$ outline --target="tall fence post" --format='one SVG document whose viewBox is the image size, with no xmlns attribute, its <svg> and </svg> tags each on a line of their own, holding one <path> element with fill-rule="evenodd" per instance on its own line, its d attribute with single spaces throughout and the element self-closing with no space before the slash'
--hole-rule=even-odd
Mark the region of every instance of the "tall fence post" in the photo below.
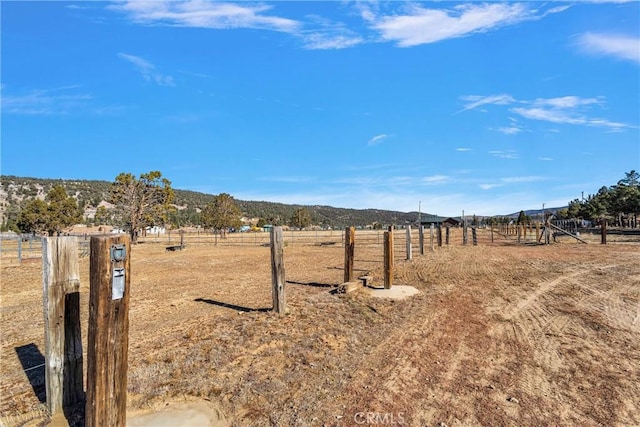
<svg viewBox="0 0 640 427">
<path fill-rule="evenodd" d="M 384 288 L 389 290 L 392 286 L 393 282 L 394 254 L 393 249 L 393 226 L 390 226 L 388 231 L 384 232 Z"/>
<path fill-rule="evenodd" d="M 477 234 L 476 227 L 473 227 L 471 228 L 472 232 L 472 242 L 473 246 L 477 246 L 478 241 L 477 240 Z"/>
<path fill-rule="evenodd" d="M 118 426 L 125 426 L 126 420 L 129 311 L 130 281 L 130 264 L 131 256 L 129 235 L 122 234 L 114 236 L 92 236 L 90 242 L 90 290 L 88 340 L 87 398 L 85 416 L 85 427 Z"/>
<path fill-rule="evenodd" d="M 439 224 L 437 230 L 437 241 L 438 247 L 442 247 L 442 226 L 443 225 Z"/>
<path fill-rule="evenodd" d="M 602 219 L 601 222 L 601 244 L 606 244 L 607 242 L 607 235 L 606 228 L 607 224 L 606 223 L 606 219 Z"/>
<path fill-rule="evenodd" d="M 420 255 L 424 255 L 424 227 L 421 223 L 419 226 L 419 247 Z"/>
<path fill-rule="evenodd" d="M 18 260 L 20 264 L 22 260 L 22 236 L 19 236 L 18 239 Z"/>
<path fill-rule="evenodd" d="M 84 400 L 83 379 L 83 363 L 79 300 L 79 292 L 80 282 L 78 256 L 78 245 L 76 237 L 49 237 L 43 239 L 42 245 L 43 297 L 45 332 L 45 379 L 47 407 L 52 415 L 62 412 L 64 408 L 70 407 Z"/>
<path fill-rule="evenodd" d="M 412 260 L 412 252 L 411 231 L 411 226 L 407 226 L 406 233 L 406 259 L 408 260 Z"/>
<path fill-rule="evenodd" d="M 281 226 L 271 227 L 270 236 L 272 280 L 272 288 L 273 310 L 279 314 L 285 314 L 286 310 L 285 285 L 284 250 L 283 252 L 284 243 L 282 227 Z"/>
<path fill-rule="evenodd" d="M 344 272 L 344 282 L 348 282 L 353 281 L 353 277 L 355 240 L 355 227 L 347 227 L 345 230 L 345 242 L 344 247 L 345 251 Z"/>
<path fill-rule="evenodd" d="M 450 227 L 445 227 L 445 244 L 448 245 L 450 244 Z"/>
<path fill-rule="evenodd" d="M 430 224 L 430 249 L 433 253 L 434 250 L 434 223 Z"/>
</svg>

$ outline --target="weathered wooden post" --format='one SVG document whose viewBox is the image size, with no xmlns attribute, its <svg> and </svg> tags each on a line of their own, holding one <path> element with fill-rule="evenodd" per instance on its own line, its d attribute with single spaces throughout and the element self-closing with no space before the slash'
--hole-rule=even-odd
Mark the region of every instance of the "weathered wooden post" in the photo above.
<svg viewBox="0 0 640 427">
<path fill-rule="evenodd" d="M 477 234 L 476 227 L 471 227 L 472 233 L 472 242 L 473 246 L 477 246 L 478 241 L 477 240 Z"/>
<path fill-rule="evenodd" d="M 536 242 L 540 241 L 541 237 L 540 232 L 540 223 L 538 222 L 537 221 L 535 225 L 536 231 Z"/>
<path fill-rule="evenodd" d="M 125 427 L 126 422 L 129 310 L 130 284 L 131 280 L 130 269 L 131 252 L 129 235 L 122 234 L 114 236 L 90 237 L 90 299 L 89 303 L 87 391 L 85 422 L 86 427 L 119 426 Z"/>
<path fill-rule="evenodd" d="M 450 241 L 450 227 L 445 227 L 445 241 L 446 245 L 449 245 Z"/>
<path fill-rule="evenodd" d="M 393 248 L 393 226 L 390 226 L 388 231 L 384 232 L 384 288 L 389 289 L 392 287 L 393 281 L 394 253 Z"/>
<path fill-rule="evenodd" d="M 84 400 L 83 379 L 83 362 L 79 299 L 80 280 L 78 258 L 78 246 L 76 237 L 48 237 L 43 239 L 42 249 L 43 273 L 43 297 L 45 332 L 45 378 L 47 407 L 52 415 L 63 412 L 64 408 L 70 407 Z"/>
<path fill-rule="evenodd" d="M 406 259 L 408 260 L 412 260 L 412 252 L 411 231 L 411 226 L 407 226 L 406 231 Z"/>
<path fill-rule="evenodd" d="M 437 241 L 438 247 L 442 247 L 442 225 L 440 224 L 438 225 L 437 234 Z"/>
<path fill-rule="evenodd" d="M 272 293 L 273 305 L 273 310 L 279 314 L 285 314 L 286 310 L 285 285 L 284 250 L 283 252 L 284 243 L 282 227 L 279 226 L 271 228 L 270 236 L 271 244 Z"/>
<path fill-rule="evenodd" d="M 493 224 L 490 225 L 491 242 L 492 243 L 494 243 L 494 233 Z"/>
<path fill-rule="evenodd" d="M 430 249 L 433 253 L 434 250 L 434 223 L 430 224 Z"/>
<path fill-rule="evenodd" d="M 601 221 L 601 244 L 606 244 L 607 239 L 607 235 L 606 230 L 607 223 L 606 219 L 603 218 Z"/>
<path fill-rule="evenodd" d="M 22 260 L 22 238 L 20 235 L 18 238 L 18 260 L 20 264 Z"/>
<path fill-rule="evenodd" d="M 354 256 L 355 240 L 355 227 L 348 227 L 345 229 L 344 246 L 345 250 L 344 273 L 344 282 L 349 282 L 353 281 Z"/>
<path fill-rule="evenodd" d="M 180 232 L 180 248 L 183 249 L 184 247 L 184 230 L 181 229 Z"/>
<path fill-rule="evenodd" d="M 519 223 L 517 226 L 517 242 L 520 243 L 521 243 L 521 226 Z"/>
<path fill-rule="evenodd" d="M 420 255 L 424 255 L 424 227 L 421 223 L 419 226 L 419 245 Z"/>
</svg>

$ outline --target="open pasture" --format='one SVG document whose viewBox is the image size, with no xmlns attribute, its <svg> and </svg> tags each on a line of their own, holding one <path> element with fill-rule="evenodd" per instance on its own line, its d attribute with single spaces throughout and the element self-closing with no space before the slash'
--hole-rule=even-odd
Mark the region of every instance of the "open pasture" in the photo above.
<svg viewBox="0 0 640 427">
<path fill-rule="evenodd" d="M 422 291 L 418 296 L 399 301 L 370 298 L 358 292 L 341 296 L 329 293 L 343 280 L 344 252 L 339 231 L 333 245 L 325 237 L 305 243 L 290 240 L 285 247 L 287 314 L 281 317 L 271 311 L 271 278 L 268 246 L 189 243 L 183 251 L 166 252 L 166 242 L 148 239 L 132 248 L 128 388 L 128 410 L 153 409 L 175 401 L 204 400 L 218 407 L 232 425 L 355 425 L 370 415 L 375 419 L 418 426 L 444 424 L 451 425 L 640 425 L 640 244 L 586 245 L 568 241 L 550 246 L 516 245 L 512 238 L 490 240 L 486 231 L 480 234 L 478 246 L 461 246 L 461 236 L 431 253 L 427 237 L 424 256 L 415 249 L 413 261 L 404 261 L 403 241 L 398 238 L 394 283 L 411 285 Z M 0 418 L 5 425 L 36 425 L 45 419 L 43 349 L 42 271 L 39 262 L 7 263 L 2 259 L 0 300 Z M 355 274 L 369 272 L 375 285 L 382 284 L 382 245 L 360 244 L 356 233 Z M 82 336 L 87 337 L 89 268 L 87 258 L 80 258 Z"/>
</svg>

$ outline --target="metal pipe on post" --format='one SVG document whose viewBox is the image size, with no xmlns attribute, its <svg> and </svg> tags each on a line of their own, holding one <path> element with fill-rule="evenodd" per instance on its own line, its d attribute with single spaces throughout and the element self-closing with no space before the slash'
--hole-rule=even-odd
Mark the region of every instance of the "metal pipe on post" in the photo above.
<svg viewBox="0 0 640 427">
<path fill-rule="evenodd" d="M 406 259 L 408 260 L 412 260 L 412 252 L 411 231 L 411 226 L 407 226 L 406 233 Z"/>
<path fill-rule="evenodd" d="M 420 224 L 419 227 L 419 245 L 420 255 L 424 255 L 424 228 L 422 224 Z"/>
<path fill-rule="evenodd" d="M 85 416 L 85 427 L 118 426 L 126 426 L 128 350 L 130 276 L 130 237 L 124 234 L 114 236 L 90 237 L 90 293 L 87 355 L 88 359 L 87 378 L 87 396 Z"/>
</svg>

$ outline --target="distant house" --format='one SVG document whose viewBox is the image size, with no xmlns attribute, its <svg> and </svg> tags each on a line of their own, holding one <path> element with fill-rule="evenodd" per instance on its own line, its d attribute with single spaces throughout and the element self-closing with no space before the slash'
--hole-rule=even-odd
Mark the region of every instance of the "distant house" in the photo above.
<svg viewBox="0 0 640 427">
<path fill-rule="evenodd" d="M 458 227 L 461 225 L 461 221 L 458 220 L 454 218 L 448 217 L 450 218 L 446 218 L 442 223 L 443 226 L 450 227 Z"/>
<path fill-rule="evenodd" d="M 423 227 L 428 228 L 432 225 L 437 226 L 442 224 L 442 222 L 447 218 L 436 215 L 426 214 L 422 214 L 421 218 L 420 219 L 420 223 Z"/>
<path fill-rule="evenodd" d="M 165 234 L 166 232 L 166 227 L 154 226 L 152 227 L 146 227 L 145 232 L 148 234 Z"/>
</svg>

